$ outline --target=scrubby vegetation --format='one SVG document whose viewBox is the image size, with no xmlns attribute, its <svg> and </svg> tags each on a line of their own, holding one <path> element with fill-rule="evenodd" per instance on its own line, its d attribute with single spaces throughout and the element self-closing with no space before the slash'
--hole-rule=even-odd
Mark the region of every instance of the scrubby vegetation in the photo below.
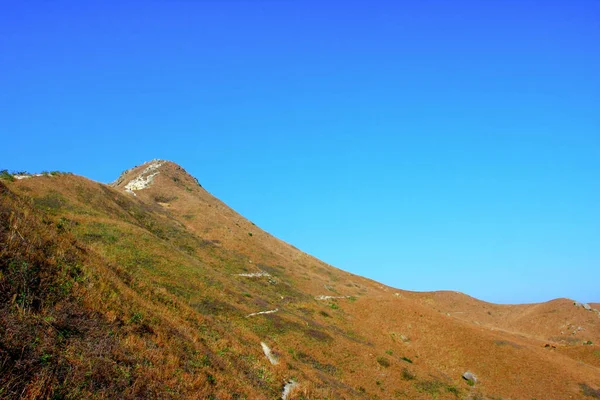
<svg viewBox="0 0 600 400">
<path fill-rule="evenodd" d="M 0 179 L 2 179 L 10 181 L 14 181 L 14 175 L 8 172 L 8 170 L 4 169 L 5 170 L 0 170 Z"/>
<path fill-rule="evenodd" d="M 116 335 L 110 333 L 114 326 L 84 304 L 87 296 L 86 286 L 95 279 L 88 275 L 84 267 L 85 257 L 81 250 L 73 246 L 70 238 L 61 236 L 54 227 L 37 218 L 28 211 L 28 205 L 12 194 L 0 182 L 0 292 L 0 385 L 2 398 L 17 398 L 78 397 L 95 392 L 116 396 L 126 390 L 130 380 L 135 378 L 134 358 L 120 346 Z"/>
<path fill-rule="evenodd" d="M 173 163 L 165 163 L 153 186 L 133 193 L 72 175 L 48 172 L 46 176 L 11 180 L 7 170 L 0 181 L 0 399 L 159 398 L 280 399 L 284 383 L 291 381 L 299 383 L 292 391 L 292 399 L 350 398 L 379 399 L 395 397 L 451 399 L 463 396 L 478 395 L 487 382 L 470 389 L 447 365 L 469 365 L 473 359 L 484 369 L 489 355 L 470 354 L 481 349 L 495 353 L 493 370 L 476 371 L 487 379 L 498 370 L 516 371 L 515 352 L 523 353 L 522 338 L 514 337 L 515 342 L 481 333 L 482 328 L 472 331 L 468 324 L 452 324 L 448 317 L 397 295 L 381 285 L 335 269 L 274 238 L 217 201 Z M 572 384 L 566 391 L 587 396 L 595 393 L 592 386 Z M 595 345 L 578 345 L 596 364 Z M 136 176 L 131 170 L 118 180 L 122 186 Z M 267 345 L 277 363 L 271 364 L 261 344 Z M 543 364 L 527 363 L 542 372 Z M 574 382 L 596 383 L 584 377 Z M 546 379 L 544 388 L 555 383 Z"/>
<path fill-rule="evenodd" d="M 30 207 L 29 202 L 21 199 L 0 183 L 0 318 L 0 398 L 168 398 L 195 397 L 203 392 L 207 397 L 225 393 L 248 392 L 248 388 L 241 388 L 230 380 L 219 382 L 219 376 L 225 364 L 211 347 L 201 343 L 205 340 L 215 341 L 224 339 L 225 335 L 209 328 L 174 296 L 164 292 L 153 293 L 152 299 L 139 296 L 144 293 L 150 294 L 154 289 L 122 267 L 98 256 L 63 228 L 70 223 L 64 216 L 53 222 Z M 100 238 L 106 244 L 114 244 L 115 240 L 104 241 L 107 233 L 89 236 L 89 229 L 99 232 L 93 225 L 75 224 L 69 227 L 84 233 L 82 237 Z M 39 206 L 55 211 L 61 204 L 44 200 Z M 190 335 L 191 332 L 204 332 L 204 335 Z"/>
<path fill-rule="evenodd" d="M 584 395 L 588 397 L 600 399 L 600 389 L 594 389 L 588 385 L 583 383 L 579 385 L 583 394 Z"/>
</svg>

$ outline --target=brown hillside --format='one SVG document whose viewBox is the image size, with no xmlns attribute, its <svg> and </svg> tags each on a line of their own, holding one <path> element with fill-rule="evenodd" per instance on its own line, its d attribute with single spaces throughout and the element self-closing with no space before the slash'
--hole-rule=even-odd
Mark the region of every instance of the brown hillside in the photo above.
<svg viewBox="0 0 600 400">
<path fill-rule="evenodd" d="M 297 382 L 287 399 L 315 398 L 516 399 L 573 399 L 600 398 L 600 316 L 565 299 L 530 305 L 499 305 L 486 303 L 456 292 L 416 293 L 394 289 L 332 267 L 261 230 L 203 189 L 195 179 L 174 163 L 156 160 L 124 172 L 112 186 L 105 185 L 72 175 L 42 176 L 4 182 L 2 197 L 4 231 L 0 282 L 4 299 L 12 299 L 24 286 L 8 285 L 12 262 L 28 256 L 42 264 L 70 251 L 81 273 L 64 276 L 71 288 L 60 299 L 36 308 L 24 308 L 17 302 L 5 302 L 1 317 L 12 322 L 9 329 L 39 332 L 48 313 L 55 312 L 60 319 L 67 303 L 80 317 L 71 324 L 99 324 L 94 330 L 79 329 L 77 335 L 64 339 L 44 339 L 44 348 L 53 350 L 51 359 L 39 352 L 34 336 L 19 336 L 6 328 L 2 333 L 2 397 L 48 398 L 58 394 L 66 397 L 125 398 L 191 398 L 246 399 L 282 398 L 285 382 Z M 21 234 L 25 243 L 36 242 L 41 234 L 58 255 L 35 247 L 23 256 L 14 241 Z M 33 349 L 27 359 L 34 364 L 27 378 L 18 378 L 24 358 L 15 351 L 21 345 Z M 55 267 L 31 271 L 32 276 L 62 276 Z M 93 351 L 99 337 L 111 340 L 110 351 Z M 461 377 L 468 369 L 479 379 L 472 385 Z M 54 364 L 78 373 L 69 375 L 53 373 Z M 95 356 L 107 365 L 97 377 Z M 273 365 L 262 348 L 270 349 Z M 30 228 L 23 231 L 16 228 L 24 224 Z"/>
</svg>

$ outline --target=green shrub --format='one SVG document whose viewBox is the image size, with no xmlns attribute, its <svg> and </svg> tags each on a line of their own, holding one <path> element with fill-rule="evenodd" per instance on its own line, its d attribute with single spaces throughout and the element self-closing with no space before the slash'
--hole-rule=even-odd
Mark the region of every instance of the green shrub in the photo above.
<svg viewBox="0 0 600 400">
<path fill-rule="evenodd" d="M 133 323 L 140 323 L 143 319 L 143 314 L 139 312 L 135 312 L 130 319 L 130 322 Z"/>
<path fill-rule="evenodd" d="M 10 181 L 14 181 L 14 176 L 7 171 L 9 170 L 3 169 L 5 170 L 0 170 L 0 179 L 2 179 Z"/>
</svg>

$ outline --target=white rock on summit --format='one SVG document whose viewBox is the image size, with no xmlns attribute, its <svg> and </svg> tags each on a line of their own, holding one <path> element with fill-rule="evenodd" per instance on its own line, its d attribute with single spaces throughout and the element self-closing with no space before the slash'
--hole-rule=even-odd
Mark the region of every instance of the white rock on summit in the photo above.
<svg viewBox="0 0 600 400">
<path fill-rule="evenodd" d="M 137 190 L 141 190 L 146 188 L 150 186 L 153 181 L 155 176 L 160 173 L 156 170 L 165 163 L 165 161 L 159 160 L 153 160 L 138 176 L 129 182 L 125 186 L 125 190 L 129 192 Z"/>
</svg>

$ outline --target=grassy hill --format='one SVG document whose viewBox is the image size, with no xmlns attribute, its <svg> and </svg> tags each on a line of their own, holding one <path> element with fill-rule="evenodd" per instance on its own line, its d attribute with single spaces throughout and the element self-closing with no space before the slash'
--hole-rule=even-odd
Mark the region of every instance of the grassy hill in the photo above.
<svg viewBox="0 0 600 400">
<path fill-rule="evenodd" d="M 533 305 L 492 305 L 455 292 L 414 293 L 395 289 L 332 267 L 268 234 L 208 193 L 195 179 L 174 163 L 156 160 L 127 171 L 111 186 L 74 175 L 57 173 L 15 178 L 6 173 L 0 184 L 0 398 L 109 398 L 292 399 L 393 399 L 539 399 L 600 398 L 600 316 L 564 298 Z M 467 370 L 477 375 L 477 382 L 462 379 Z"/>
</svg>

